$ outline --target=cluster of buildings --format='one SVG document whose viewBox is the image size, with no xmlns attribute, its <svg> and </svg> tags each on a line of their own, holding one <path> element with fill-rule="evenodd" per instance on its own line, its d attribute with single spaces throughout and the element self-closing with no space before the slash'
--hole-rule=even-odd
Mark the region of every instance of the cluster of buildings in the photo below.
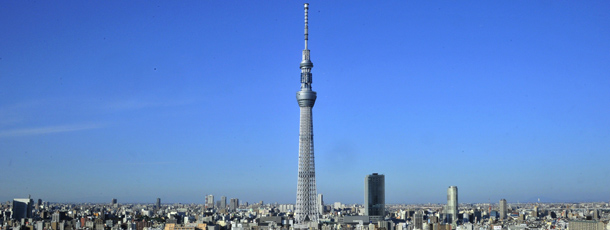
<svg viewBox="0 0 610 230">
<path fill-rule="evenodd" d="M 524 203 L 509 203 L 503 198 L 498 203 L 460 204 L 458 200 L 458 186 L 450 186 L 447 191 L 447 204 L 385 204 L 385 175 L 374 173 L 364 177 L 364 205 L 356 204 L 349 205 L 340 203 L 324 204 L 323 195 L 318 193 L 316 201 L 318 216 L 315 225 L 310 221 L 309 229 L 337 230 L 534 230 L 564 229 L 569 230 L 610 230 L 610 203 Z M 296 204 L 266 204 L 262 201 L 255 203 L 241 202 L 236 197 L 229 200 L 225 196 L 215 199 L 213 195 L 206 195 L 204 204 L 162 204 L 159 198 L 152 204 L 119 204 L 115 198 L 105 204 L 65 204 L 44 202 L 39 199 L 35 202 L 32 198 L 16 199 L 0 205 L 0 230 L 252 230 L 299 229 L 300 225 L 296 220 Z"/>
<path fill-rule="evenodd" d="M 527 203 L 523 204 L 508 203 L 504 198 L 497 203 L 461 204 L 457 202 L 457 187 L 449 186 L 447 204 L 385 204 L 384 175 L 372 174 L 365 177 L 364 205 L 338 203 L 324 204 L 322 195 L 318 194 L 318 222 L 308 229 L 337 230 L 505 230 L 548 230 L 552 229 L 579 230 L 610 230 L 610 203 Z M 250 230 L 299 229 L 295 217 L 296 204 L 266 204 L 262 201 L 250 205 L 235 198 L 228 200 L 225 196 L 216 201 L 213 195 L 208 195 L 204 204 L 162 204 L 160 199 L 151 204 L 119 204 L 115 198 L 110 203 L 100 204 L 65 204 L 44 202 L 39 199 L 36 203 L 32 198 L 16 199 L 0 204 L 0 230 Z"/>
</svg>

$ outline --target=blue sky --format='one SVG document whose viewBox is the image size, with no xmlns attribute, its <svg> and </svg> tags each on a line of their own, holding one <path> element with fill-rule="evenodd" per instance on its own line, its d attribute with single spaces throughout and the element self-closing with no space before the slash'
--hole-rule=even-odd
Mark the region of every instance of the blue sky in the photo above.
<svg viewBox="0 0 610 230">
<path fill-rule="evenodd" d="M 294 95 L 299 88 L 299 64 L 303 47 L 303 2 L 289 1 L 52 1 L 0 1 L 0 201 L 29 195 L 53 202 L 108 202 L 115 197 L 121 202 L 154 202 L 158 196 L 165 202 L 202 203 L 206 194 L 256 202 L 294 203 L 296 195 L 299 109 Z M 458 185 L 460 202 L 496 202 L 504 197 L 508 202 L 547 201 L 609 201 L 610 188 L 610 63 L 610 1 L 445 1 L 435 2 L 401 1 L 370 2 L 310 1 L 310 47 L 313 64 L 313 89 L 319 93 L 313 114 L 318 193 L 323 193 L 326 202 L 363 203 L 364 175 L 376 172 L 386 176 L 386 203 L 445 203 L 447 186 Z"/>
</svg>

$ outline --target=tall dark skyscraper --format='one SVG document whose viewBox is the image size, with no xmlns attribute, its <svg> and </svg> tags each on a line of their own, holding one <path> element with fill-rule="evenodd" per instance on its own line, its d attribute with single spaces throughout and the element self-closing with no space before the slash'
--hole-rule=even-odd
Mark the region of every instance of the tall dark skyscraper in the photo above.
<svg viewBox="0 0 610 230">
<path fill-rule="evenodd" d="M 298 182 L 295 216 L 296 228 L 305 228 L 313 223 L 317 224 L 318 220 L 317 194 L 315 176 L 314 146 L 313 138 L 312 109 L 316 100 L 316 92 L 312 90 L 311 86 L 312 82 L 312 76 L 311 71 L 313 64 L 310 60 L 310 51 L 308 48 L 308 3 L 304 5 L 305 18 L 304 37 L 305 47 L 302 53 L 302 60 L 300 64 L 301 74 L 301 89 L 297 92 L 296 96 L 300 109 L 300 124 L 299 147 Z"/>
<path fill-rule="evenodd" d="M 156 203 L 156 207 L 158 210 L 161 206 L 161 199 L 159 198 L 158 197 Z"/>
<path fill-rule="evenodd" d="M 374 173 L 365 177 L 365 215 L 370 216 L 378 216 L 382 217 L 385 216 L 385 176 L 377 173 Z"/>
<path fill-rule="evenodd" d="M 12 211 L 12 219 L 18 220 L 26 218 L 30 218 L 32 217 L 33 205 L 34 201 L 30 198 L 26 198 L 28 199 L 13 199 L 12 204 L 12 208 L 11 213 Z"/>
</svg>

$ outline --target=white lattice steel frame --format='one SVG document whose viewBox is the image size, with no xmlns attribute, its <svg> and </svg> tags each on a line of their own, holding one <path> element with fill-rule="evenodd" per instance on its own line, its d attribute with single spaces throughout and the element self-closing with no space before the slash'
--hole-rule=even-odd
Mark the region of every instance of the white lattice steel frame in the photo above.
<svg viewBox="0 0 610 230">
<path fill-rule="evenodd" d="M 299 159 L 298 182 L 295 218 L 297 223 L 303 223 L 307 221 L 316 222 L 318 221 L 317 199 L 317 193 L 315 177 L 315 164 L 313 142 L 312 108 L 312 107 L 300 107 L 300 128 L 299 151 Z"/>
<path fill-rule="evenodd" d="M 315 176 L 315 164 L 314 155 L 313 134 L 312 111 L 317 95 L 311 88 L 312 78 L 311 70 L 314 64 L 310 61 L 310 52 L 308 49 L 308 4 L 305 4 L 305 47 L 302 60 L 300 64 L 301 72 L 301 90 L 297 92 L 297 98 L 300 108 L 300 121 L 299 152 L 298 179 L 295 219 L 297 228 L 309 226 L 313 223 L 318 223 L 317 194 Z"/>
</svg>

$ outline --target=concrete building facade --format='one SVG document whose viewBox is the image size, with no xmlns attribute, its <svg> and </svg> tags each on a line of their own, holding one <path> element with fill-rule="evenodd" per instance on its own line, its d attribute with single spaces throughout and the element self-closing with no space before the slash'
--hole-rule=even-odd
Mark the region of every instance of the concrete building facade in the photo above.
<svg viewBox="0 0 610 230">
<path fill-rule="evenodd" d="M 502 220 L 506 219 L 507 217 L 508 209 L 507 205 L 507 201 L 505 199 L 501 199 L 499 202 L 499 209 L 500 216 L 498 217 Z"/>
<path fill-rule="evenodd" d="M 446 223 L 456 223 L 458 219 L 458 190 L 457 186 L 451 186 L 448 188 L 447 195 L 447 206 L 446 215 L 445 219 Z"/>
</svg>

